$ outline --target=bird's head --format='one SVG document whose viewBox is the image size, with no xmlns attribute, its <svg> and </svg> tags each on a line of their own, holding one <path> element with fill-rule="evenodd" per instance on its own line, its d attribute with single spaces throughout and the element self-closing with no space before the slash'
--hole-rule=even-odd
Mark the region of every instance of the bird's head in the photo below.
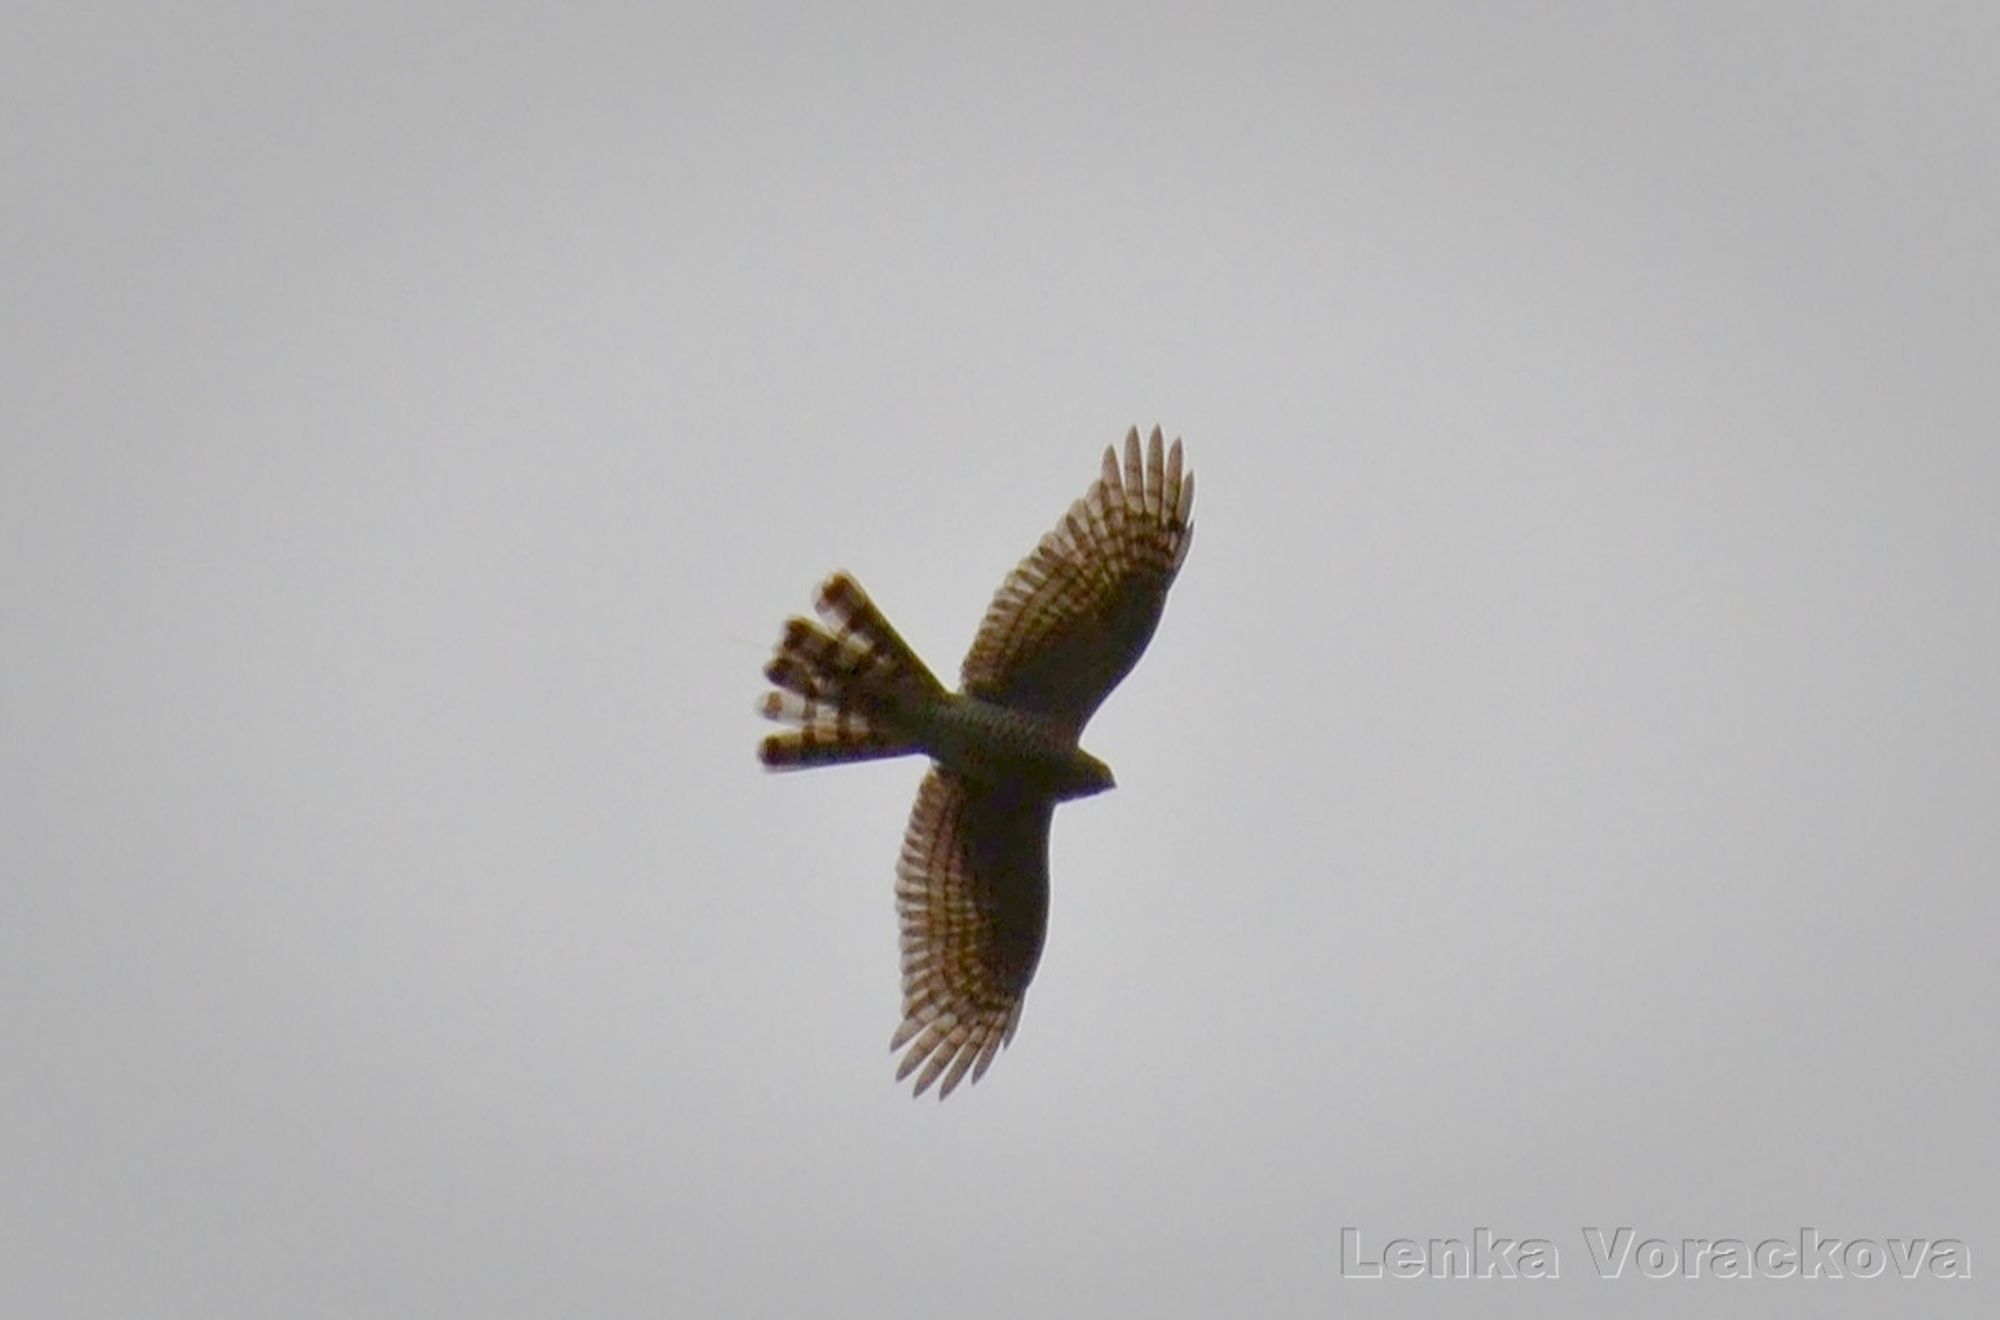
<svg viewBox="0 0 2000 1320">
<path fill-rule="evenodd" d="M 1059 789 L 1059 796 L 1064 799 L 1088 797 L 1114 788 L 1116 784 L 1110 768 L 1102 761 L 1078 749 L 1065 769 Z"/>
</svg>

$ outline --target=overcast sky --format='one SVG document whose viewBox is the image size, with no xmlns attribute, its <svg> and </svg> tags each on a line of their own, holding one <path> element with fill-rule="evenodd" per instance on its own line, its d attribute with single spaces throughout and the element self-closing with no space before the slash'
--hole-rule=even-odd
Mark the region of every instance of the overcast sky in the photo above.
<svg viewBox="0 0 2000 1320">
<path fill-rule="evenodd" d="M 1996 935 L 2000 906 L 2000 10 L 1990 5 L 703 6 L 15 5 L 0 28 L 0 1050 L 0 1314 L 26 1317 L 1099 1316 L 1995 1315 L 2000 1259 Z M 1199 472 L 1198 536 L 1150 651 L 1086 732 L 1120 789 L 1056 813 L 1050 936 L 1018 1036 L 983 1081 L 940 1105 L 891 1082 L 899 995 L 892 874 L 919 762 L 769 777 L 754 762 L 761 662 L 829 569 L 851 569 L 939 673 L 952 675 L 995 586 L 1094 476 L 1102 446 L 1157 421 Z M 1584 1229 L 1653 1238 L 1958 1238 L 1973 1279 L 1600 1280 Z M 1559 1251 L 1559 1281 L 1343 1279 L 1341 1229 L 1374 1253 L 1390 1237 L 1543 1237 Z"/>
</svg>

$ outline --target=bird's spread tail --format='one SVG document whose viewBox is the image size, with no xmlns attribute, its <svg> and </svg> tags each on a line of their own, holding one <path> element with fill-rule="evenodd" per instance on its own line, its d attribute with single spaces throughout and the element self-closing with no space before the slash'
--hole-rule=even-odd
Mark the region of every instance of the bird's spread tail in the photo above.
<svg viewBox="0 0 2000 1320">
<path fill-rule="evenodd" d="M 758 707 L 766 717 L 796 727 L 764 738 L 758 751 L 763 764 L 774 769 L 789 769 L 898 756 L 921 750 L 911 734 L 925 708 L 946 694 L 938 681 L 850 575 L 836 572 L 822 585 L 815 604 L 824 626 L 802 617 L 790 619 L 764 674 L 779 690 L 768 693 Z"/>
</svg>

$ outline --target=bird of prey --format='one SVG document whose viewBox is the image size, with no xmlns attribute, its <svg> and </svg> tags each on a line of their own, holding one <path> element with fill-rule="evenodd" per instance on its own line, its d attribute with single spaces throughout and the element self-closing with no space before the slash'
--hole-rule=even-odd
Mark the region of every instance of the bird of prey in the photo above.
<svg viewBox="0 0 2000 1320">
<path fill-rule="evenodd" d="M 1055 804 L 1113 788 L 1110 768 L 1079 748 L 1080 733 L 1098 706 L 1138 660 L 1156 629 L 1170 587 L 1190 547 L 1194 480 L 1178 439 L 1165 451 L 1156 427 L 1143 453 L 1136 427 L 1125 438 L 1122 471 L 1113 447 L 1104 451 L 1101 476 L 999 587 L 962 667 L 960 692 L 947 691 L 849 574 L 837 572 L 822 585 L 815 606 L 822 622 L 792 617 L 764 671 L 776 689 L 762 700 L 762 714 L 793 727 L 761 741 L 762 764 L 784 770 L 908 755 L 927 755 L 933 762 L 917 796 L 899 859 L 896 895 L 901 931 L 903 1014 L 890 1050 L 904 1050 L 896 1080 L 917 1072 L 914 1095 L 942 1079 L 940 1099 L 969 1075 L 976 1082 L 1014 1034 L 1043 943 L 1048 903 L 1048 834 Z"/>
</svg>

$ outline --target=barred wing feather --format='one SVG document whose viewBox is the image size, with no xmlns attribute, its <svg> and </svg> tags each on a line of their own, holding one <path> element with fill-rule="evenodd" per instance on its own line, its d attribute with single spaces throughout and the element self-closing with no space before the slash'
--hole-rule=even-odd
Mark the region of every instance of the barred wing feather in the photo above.
<svg viewBox="0 0 2000 1320">
<path fill-rule="evenodd" d="M 941 1078 L 940 1099 L 968 1076 L 976 1082 L 1014 1033 L 1043 944 L 1048 906 L 1047 854 L 1053 799 L 971 784 L 935 765 L 923 781 L 908 827 L 898 868 L 897 904 L 901 928 L 904 1017 L 889 1048 L 904 1051 L 896 1080 L 918 1073 L 914 1092 L 919 1095 Z"/>
<path fill-rule="evenodd" d="M 961 672 L 966 694 L 1048 716 L 1078 734 L 1102 701 L 1138 660 L 1158 624 L 1167 592 L 1190 546 L 1194 474 L 1183 472 L 1180 440 L 1165 450 L 1159 428 L 1153 430 L 1143 456 L 1136 427 L 1126 437 L 1122 472 L 1114 449 L 1106 448 L 1101 477 L 1009 576 L 994 597 Z"/>
</svg>

